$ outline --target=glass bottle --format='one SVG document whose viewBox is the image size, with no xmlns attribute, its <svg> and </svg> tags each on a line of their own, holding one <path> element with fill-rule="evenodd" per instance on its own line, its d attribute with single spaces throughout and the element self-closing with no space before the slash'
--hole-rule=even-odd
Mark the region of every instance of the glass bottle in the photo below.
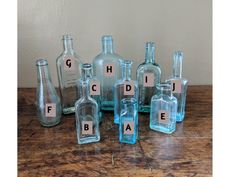
<svg viewBox="0 0 236 177">
<path fill-rule="evenodd" d="M 84 73 L 84 78 L 81 78 L 85 80 L 88 79 L 89 81 L 89 88 L 90 92 L 89 92 L 91 97 L 96 101 L 98 105 L 99 115 L 99 120 L 100 124 L 102 120 L 102 115 L 103 115 L 100 109 L 100 101 L 101 103 L 100 98 L 101 100 L 100 93 L 100 81 L 94 76 L 93 75 L 93 70 L 92 65 L 88 63 L 84 63 L 83 65 L 82 63 L 82 69 Z M 80 95 L 79 98 L 81 97 Z M 78 87 L 79 89 L 79 86 Z"/>
<path fill-rule="evenodd" d="M 131 80 L 131 67 L 133 62 L 130 60 L 123 60 L 121 64 L 122 70 L 122 79 L 117 81 L 114 86 L 114 104 L 115 102 L 114 109 L 114 123 L 119 124 L 119 120 L 120 108 L 120 101 L 124 98 L 136 98 L 134 99 L 138 100 L 138 86 L 137 81 Z"/>
<path fill-rule="evenodd" d="M 73 40 L 71 36 L 69 35 L 64 35 L 62 41 L 63 39 L 63 44 L 64 50 L 60 56 L 58 57 L 56 62 L 57 64 L 57 71 L 59 83 L 60 93 L 62 103 L 63 113 L 63 114 L 67 114 L 74 113 L 75 111 L 74 105 L 76 101 L 77 99 L 78 101 L 78 93 L 76 81 L 80 78 L 80 74 L 81 62 L 79 58 L 75 52 L 73 48 Z"/>
<path fill-rule="evenodd" d="M 108 35 L 104 35 L 106 36 L 102 36 L 102 53 L 98 54 L 93 61 L 93 68 L 94 74 L 101 84 L 101 109 L 106 111 L 107 110 L 114 110 L 114 102 L 113 97 L 114 99 L 113 87 L 115 83 L 120 77 L 121 76 L 120 65 L 121 57 L 113 51 L 113 41 L 112 36 Z"/>
<path fill-rule="evenodd" d="M 171 89 L 171 85 L 166 83 L 164 84 L 158 84 L 157 87 L 157 95 L 154 95 L 151 100 L 150 120 L 150 129 L 161 132 L 170 134 L 175 131 L 176 127 L 176 122 L 177 104 L 177 100 L 172 94 Z"/>
<path fill-rule="evenodd" d="M 81 71 L 82 76 L 80 80 L 79 81 L 79 88 L 81 97 L 77 102 L 76 100 L 75 106 L 76 124 L 77 136 L 78 144 L 84 144 L 89 143 L 96 142 L 100 141 L 99 120 L 98 105 L 96 101 L 92 98 L 91 97 L 89 91 L 89 80 L 86 76 L 86 69 L 82 68 L 82 73 Z"/>
<path fill-rule="evenodd" d="M 36 61 L 37 71 L 38 84 L 37 88 L 37 92 L 36 96 L 37 98 L 36 102 L 37 112 L 39 119 L 40 122 L 42 126 L 49 127 L 56 125 L 61 122 L 61 106 L 60 99 L 52 83 L 48 67 L 48 63 L 46 59 L 40 59 Z"/>
<path fill-rule="evenodd" d="M 119 133 L 119 141 L 122 143 L 135 144 L 137 139 L 138 131 L 138 109 L 137 100 L 134 98 L 125 98 L 121 100 L 121 110 L 120 114 Z"/>
<path fill-rule="evenodd" d="M 177 98 L 178 104 L 176 121 L 178 122 L 182 122 L 184 120 L 185 114 L 186 96 L 187 92 L 188 80 L 184 78 L 182 78 L 182 68 L 183 56 L 183 52 L 181 51 L 177 51 L 174 53 L 173 60 L 173 72 L 172 77 L 165 81 L 172 84 L 172 90 L 173 96 L 175 96 Z"/>
<path fill-rule="evenodd" d="M 160 83 L 161 77 L 161 71 L 160 66 L 156 63 L 155 62 L 155 48 L 156 50 L 155 43 L 153 42 L 147 42 L 146 45 L 146 51 L 145 58 L 145 62 L 139 65 L 137 69 L 137 73 L 136 73 L 139 89 L 139 112 L 150 112 L 150 105 L 152 96 L 156 94 L 156 84 Z"/>
</svg>

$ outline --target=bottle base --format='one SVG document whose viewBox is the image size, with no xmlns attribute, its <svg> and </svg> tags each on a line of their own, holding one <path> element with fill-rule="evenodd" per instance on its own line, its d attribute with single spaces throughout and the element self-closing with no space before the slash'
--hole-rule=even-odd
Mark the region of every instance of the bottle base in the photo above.
<svg viewBox="0 0 236 177">
<path fill-rule="evenodd" d="M 144 113 L 150 113 L 150 106 L 139 106 L 139 112 Z"/>
<path fill-rule="evenodd" d="M 176 129 L 177 128 L 172 128 L 172 129 L 164 127 L 158 126 L 154 125 L 156 126 L 150 125 L 150 129 L 155 130 L 153 131 L 163 132 L 161 133 L 169 134 L 173 133 Z"/>
<path fill-rule="evenodd" d="M 86 144 L 98 142 L 100 141 L 100 136 L 96 136 L 92 137 L 88 137 L 79 139 L 81 140 L 78 139 L 78 144 Z"/>
<path fill-rule="evenodd" d="M 180 123 L 181 122 L 184 120 L 184 114 L 177 113 L 176 118 L 176 122 Z"/>
<path fill-rule="evenodd" d="M 133 135 L 130 137 L 124 137 L 124 136 L 119 138 L 119 142 L 121 143 L 128 144 L 136 144 L 136 142 L 137 138 Z"/>
<path fill-rule="evenodd" d="M 114 110 L 114 106 L 112 101 L 103 101 L 101 104 L 101 110 L 104 111 L 113 111 Z"/>
<path fill-rule="evenodd" d="M 63 114 L 70 114 L 75 113 L 75 107 L 69 107 L 67 108 L 63 108 Z"/>
<path fill-rule="evenodd" d="M 58 121 L 50 123 L 48 123 L 40 122 L 41 126 L 49 128 L 49 127 L 53 127 L 59 124 L 60 124 L 61 120 L 58 120 Z"/>
</svg>

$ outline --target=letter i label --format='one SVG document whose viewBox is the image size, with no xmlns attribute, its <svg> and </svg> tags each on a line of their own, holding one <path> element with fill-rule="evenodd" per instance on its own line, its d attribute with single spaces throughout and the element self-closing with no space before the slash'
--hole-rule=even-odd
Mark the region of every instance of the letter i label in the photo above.
<svg viewBox="0 0 236 177">
<path fill-rule="evenodd" d="M 130 134 L 128 135 L 134 134 L 134 122 L 132 121 L 125 121 L 124 124 L 124 134 Z"/>
<path fill-rule="evenodd" d="M 154 74 L 152 73 L 144 73 L 143 78 L 143 83 L 144 87 L 154 87 Z"/>
<path fill-rule="evenodd" d="M 64 70 L 67 71 L 73 71 L 75 68 L 74 64 L 74 60 L 73 56 L 66 56 L 66 58 L 65 56 L 63 60 L 64 62 Z"/>
<path fill-rule="evenodd" d="M 124 95 L 134 95 L 134 84 L 131 80 L 131 82 L 126 81 L 128 82 L 125 82 L 124 87 Z"/>
<path fill-rule="evenodd" d="M 168 124 L 169 120 L 169 112 L 165 110 L 159 110 L 158 117 L 158 119 L 159 123 Z"/>
<path fill-rule="evenodd" d="M 172 80 L 171 83 L 172 89 L 172 93 L 181 93 L 181 88 L 182 84 L 181 80 L 177 79 L 179 80 Z"/>
<path fill-rule="evenodd" d="M 45 106 L 45 116 L 48 117 L 56 117 L 56 104 L 54 103 L 46 103 Z"/>
<path fill-rule="evenodd" d="M 105 64 L 104 67 L 104 76 L 107 77 L 113 77 L 115 73 L 115 68 L 114 64 Z"/>
<path fill-rule="evenodd" d="M 98 81 L 91 81 L 90 84 L 90 95 L 100 95 L 100 82 Z"/>
<path fill-rule="evenodd" d="M 92 135 L 93 133 L 92 132 L 93 126 L 93 122 L 91 121 L 82 121 L 82 134 L 88 135 Z"/>
</svg>

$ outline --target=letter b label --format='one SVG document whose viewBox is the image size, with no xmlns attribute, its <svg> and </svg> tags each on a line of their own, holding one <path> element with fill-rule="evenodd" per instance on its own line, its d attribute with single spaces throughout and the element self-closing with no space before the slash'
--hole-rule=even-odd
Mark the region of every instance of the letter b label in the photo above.
<svg viewBox="0 0 236 177">
<path fill-rule="evenodd" d="M 56 104 L 54 103 L 46 103 L 45 108 L 45 116 L 48 117 L 56 117 Z"/>
<path fill-rule="evenodd" d="M 124 124 L 124 134 L 129 134 L 127 135 L 134 134 L 134 122 L 132 121 L 125 121 Z"/>
<path fill-rule="evenodd" d="M 82 128 L 81 126 L 82 130 L 82 134 L 89 135 L 93 134 L 92 133 L 93 123 L 92 121 L 82 121 Z"/>
</svg>

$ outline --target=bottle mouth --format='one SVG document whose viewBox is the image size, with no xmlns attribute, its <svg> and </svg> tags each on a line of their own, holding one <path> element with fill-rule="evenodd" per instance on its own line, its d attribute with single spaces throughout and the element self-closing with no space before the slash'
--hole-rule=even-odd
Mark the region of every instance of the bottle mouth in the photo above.
<svg viewBox="0 0 236 177">
<path fill-rule="evenodd" d="M 103 35 L 102 37 L 102 41 L 113 41 L 113 39 L 111 35 Z"/>
<path fill-rule="evenodd" d="M 65 34 L 64 36 L 63 34 L 62 40 L 72 40 L 73 39 L 71 35 L 67 34 Z"/>
<path fill-rule="evenodd" d="M 88 63 L 84 63 L 83 65 L 82 63 L 82 68 L 86 69 L 90 69 L 92 66 L 92 65 Z"/>
<path fill-rule="evenodd" d="M 146 42 L 146 48 L 155 48 L 156 46 L 154 42 Z"/>
<path fill-rule="evenodd" d="M 48 65 L 48 61 L 45 59 L 38 59 L 36 62 L 36 66 L 43 66 Z"/>
<path fill-rule="evenodd" d="M 156 87 L 158 90 L 165 91 L 171 91 L 171 84 L 169 83 L 160 83 L 156 85 Z"/>
<path fill-rule="evenodd" d="M 122 66 L 132 65 L 133 61 L 131 60 L 122 60 L 121 62 Z"/>
</svg>

